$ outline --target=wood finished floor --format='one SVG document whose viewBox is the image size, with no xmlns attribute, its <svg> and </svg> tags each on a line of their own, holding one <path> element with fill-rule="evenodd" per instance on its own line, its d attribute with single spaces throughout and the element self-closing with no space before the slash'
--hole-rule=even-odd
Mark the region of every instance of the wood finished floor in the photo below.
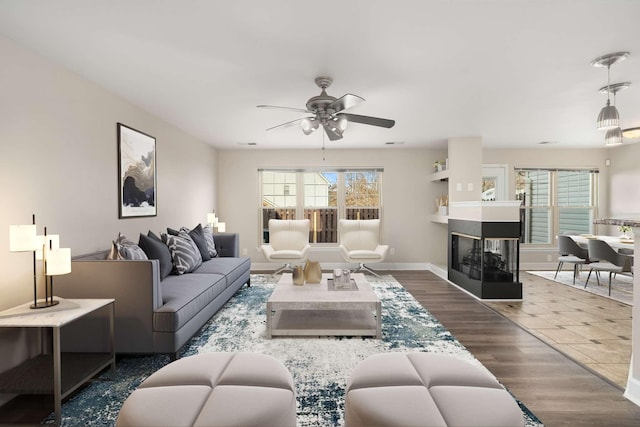
<svg viewBox="0 0 640 427">
<path fill-rule="evenodd" d="M 561 353 L 493 309 L 465 293 L 429 271 L 392 271 L 387 273 L 392 275 L 426 308 L 513 393 L 549 427 L 562 426 L 640 426 L 640 408 L 623 397 L 621 388 L 597 375 Z M 34 401 L 33 398 L 23 400 L 19 399 L 0 408 L 0 425 L 35 424 L 42 420 L 51 404 L 44 399 Z"/>
<path fill-rule="evenodd" d="M 548 427 L 561 426 L 640 426 L 640 408 L 623 397 L 622 390 L 611 382 L 597 375 L 566 356 L 491 308 L 460 290 L 429 271 L 391 271 L 392 275 L 426 308 L 516 396 Z"/>
</svg>

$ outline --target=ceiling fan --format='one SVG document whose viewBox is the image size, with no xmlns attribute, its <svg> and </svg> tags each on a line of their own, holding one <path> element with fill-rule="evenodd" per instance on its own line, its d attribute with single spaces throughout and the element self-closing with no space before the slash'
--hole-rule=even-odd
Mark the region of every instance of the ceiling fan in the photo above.
<svg viewBox="0 0 640 427">
<path fill-rule="evenodd" d="M 348 123 L 350 122 L 389 128 L 394 127 L 395 121 L 381 118 L 346 113 L 342 112 L 357 105 L 365 99 L 354 94 L 346 94 L 340 98 L 336 98 L 327 94 L 326 90 L 332 83 L 332 78 L 323 76 L 315 79 L 316 85 L 322 89 L 320 95 L 310 98 L 306 104 L 306 109 L 275 106 L 269 105 L 258 105 L 259 108 L 270 108 L 300 112 L 311 114 L 313 116 L 298 119 L 268 128 L 267 130 L 299 124 L 306 136 L 312 133 L 321 125 L 332 142 L 341 139 Z"/>
</svg>

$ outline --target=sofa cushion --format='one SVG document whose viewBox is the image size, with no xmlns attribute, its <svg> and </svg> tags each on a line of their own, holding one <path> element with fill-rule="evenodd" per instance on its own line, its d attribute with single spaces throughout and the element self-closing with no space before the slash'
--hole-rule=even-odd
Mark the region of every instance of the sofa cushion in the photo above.
<svg viewBox="0 0 640 427">
<path fill-rule="evenodd" d="M 218 296 L 226 287 L 226 281 L 224 275 L 211 273 L 212 274 L 191 274 L 178 276 L 174 275 L 168 276 L 161 284 L 163 300 L 163 306 L 155 310 L 153 317 L 154 332 L 174 332 L 178 330 Z"/>
<path fill-rule="evenodd" d="M 171 253 L 167 245 L 160 240 L 160 238 L 150 231 L 149 231 L 147 235 L 140 234 L 139 241 L 139 245 L 145 253 L 149 259 L 158 259 L 160 266 L 160 278 L 162 280 L 170 274 L 173 268 L 172 258 Z"/>
<path fill-rule="evenodd" d="M 244 257 L 239 258 L 227 257 L 217 257 L 205 262 L 192 273 L 201 274 L 212 274 L 210 273 L 224 275 L 226 280 L 226 287 L 232 284 L 250 268 L 251 263 L 250 258 Z"/>
<path fill-rule="evenodd" d="M 199 249 L 186 231 L 180 230 L 177 235 L 166 235 L 166 243 L 171 253 L 173 262 L 174 271 L 179 275 L 191 272 L 200 266 L 202 259 Z"/>
</svg>

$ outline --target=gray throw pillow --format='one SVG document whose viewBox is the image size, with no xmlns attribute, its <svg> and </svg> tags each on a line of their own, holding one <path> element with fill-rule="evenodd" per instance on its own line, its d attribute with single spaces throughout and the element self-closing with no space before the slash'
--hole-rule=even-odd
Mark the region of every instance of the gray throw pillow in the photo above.
<svg viewBox="0 0 640 427">
<path fill-rule="evenodd" d="M 202 263 L 202 258 L 200 252 L 188 233 L 181 230 L 177 235 L 166 235 L 166 242 L 171 253 L 174 271 L 179 275 L 191 272 L 199 267 Z"/>
<path fill-rule="evenodd" d="M 117 239 L 112 242 L 112 248 L 108 256 L 108 259 L 113 260 L 147 260 L 148 258 L 143 250 L 134 242 L 129 239 L 121 233 L 119 233 Z"/>
<path fill-rule="evenodd" d="M 189 230 L 185 227 L 180 229 L 187 232 L 194 242 L 198 248 L 200 252 L 203 262 L 211 259 L 211 255 L 210 255 L 208 250 L 207 245 L 201 224 L 198 224 L 193 230 Z"/>
<path fill-rule="evenodd" d="M 206 224 L 203 228 L 202 226 L 203 233 L 206 243 L 208 252 L 212 258 L 218 256 L 218 254 L 217 250 L 215 246 L 215 243 L 213 235 L 213 231 L 210 225 Z"/>
<path fill-rule="evenodd" d="M 172 258 L 171 253 L 167 245 L 160 240 L 160 238 L 150 231 L 149 231 L 147 235 L 140 234 L 139 241 L 139 245 L 145 253 L 149 259 L 158 259 L 160 266 L 160 276 L 161 280 L 170 274 L 173 268 Z"/>
</svg>

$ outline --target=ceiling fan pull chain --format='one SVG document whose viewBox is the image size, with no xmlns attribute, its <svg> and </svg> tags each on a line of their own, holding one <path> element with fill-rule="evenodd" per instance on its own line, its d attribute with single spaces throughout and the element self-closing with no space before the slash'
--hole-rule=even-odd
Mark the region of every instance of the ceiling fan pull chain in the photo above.
<svg viewBox="0 0 640 427">
<path fill-rule="evenodd" d="M 322 153 L 323 157 L 322 160 L 325 161 L 325 134 L 323 131 L 322 136 L 322 143 L 323 141 L 322 148 Z"/>
</svg>

